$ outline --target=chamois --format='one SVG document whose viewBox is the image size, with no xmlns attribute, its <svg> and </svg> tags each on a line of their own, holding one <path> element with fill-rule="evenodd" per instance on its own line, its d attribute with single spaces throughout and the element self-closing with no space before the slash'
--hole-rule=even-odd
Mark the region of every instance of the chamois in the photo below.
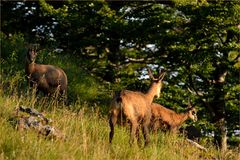
<svg viewBox="0 0 240 160">
<path fill-rule="evenodd" d="M 130 143 L 131 145 L 134 141 L 135 139 L 135 135 L 138 139 L 138 131 L 141 123 L 142 125 L 142 130 L 145 142 L 145 146 L 150 142 L 149 133 L 149 128 L 151 116 L 151 110 L 150 106 L 155 96 L 160 97 L 161 90 L 162 86 L 162 81 L 165 75 L 164 71 L 159 73 L 159 77 L 158 78 L 154 78 L 152 73 L 150 69 L 148 69 L 148 73 L 151 79 L 153 80 L 151 86 L 148 91 L 148 92 L 144 94 L 145 93 L 135 91 L 125 90 L 120 91 L 118 94 L 115 94 L 111 102 L 110 110 L 109 123 L 110 126 L 109 141 L 111 144 L 114 134 L 114 127 L 117 122 L 118 116 L 122 116 L 126 118 L 130 123 L 131 128 L 130 135 Z"/>
<path fill-rule="evenodd" d="M 52 65 L 36 64 L 35 61 L 37 54 L 36 50 L 31 48 L 29 48 L 26 56 L 25 71 L 26 76 L 28 81 L 29 82 L 31 87 L 35 86 L 37 90 L 37 92 L 41 91 L 46 95 L 51 95 L 57 92 L 61 94 L 62 95 L 66 95 L 67 87 L 67 77 L 65 73 L 62 69 Z"/>
<path fill-rule="evenodd" d="M 159 128 L 163 129 L 167 129 L 165 127 L 170 130 L 170 132 L 176 133 L 181 125 L 189 118 L 193 120 L 193 121 L 197 121 L 197 117 L 196 110 L 189 102 L 188 107 L 188 108 L 186 112 L 182 113 L 177 113 L 174 111 L 164 107 L 164 106 L 161 105 L 156 103 L 152 103 L 151 106 L 152 112 L 151 125 L 151 129 L 156 133 Z"/>
</svg>

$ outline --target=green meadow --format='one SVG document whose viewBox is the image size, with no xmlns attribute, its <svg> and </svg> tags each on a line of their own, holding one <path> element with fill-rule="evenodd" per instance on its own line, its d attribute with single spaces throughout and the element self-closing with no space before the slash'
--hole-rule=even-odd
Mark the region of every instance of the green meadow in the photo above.
<svg viewBox="0 0 240 160">
<path fill-rule="evenodd" d="M 26 160 L 31 159 L 40 160 L 65 159 L 69 160 L 78 159 L 110 159 L 130 159 L 140 160 L 147 159 L 152 160 L 156 159 L 163 160 L 177 160 L 210 159 L 233 159 L 237 160 L 240 156 L 236 149 L 230 149 L 225 153 L 223 153 L 209 141 L 202 139 L 199 143 L 207 148 L 207 152 L 199 149 L 187 142 L 185 138 L 179 135 L 174 135 L 160 132 L 156 135 L 151 134 L 151 142 L 149 146 L 144 148 L 143 143 L 140 146 L 136 144 L 129 145 L 129 127 L 116 126 L 114 138 L 112 144 L 109 144 L 108 139 L 109 130 L 107 112 L 108 106 L 106 101 L 106 106 L 99 106 L 95 103 L 81 102 L 79 96 L 79 100 L 71 103 L 70 105 L 66 106 L 54 99 L 47 99 L 43 97 L 36 97 L 35 93 L 29 89 L 25 94 L 20 94 L 13 90 L 10 95 L 6 95 L 3 88 L 1 88 L 0 105 L 0 133 L 1 137 L 0 142 L 0 159 L 7 159 Z M 16 128 L 16 119 L 15 110 L 21 105 L 27 106 L 36 109 L 44 114 L 48 118 L 50 118 L 54 121 L 49 124 L 56 127 L 66 135 L 66 139 L 64 140 L 47 138 L 38 134 L 35 130 L 30 129 L 19 132 Z M 144 138 L 140 135 L 142 140 Z"/>
</svg>

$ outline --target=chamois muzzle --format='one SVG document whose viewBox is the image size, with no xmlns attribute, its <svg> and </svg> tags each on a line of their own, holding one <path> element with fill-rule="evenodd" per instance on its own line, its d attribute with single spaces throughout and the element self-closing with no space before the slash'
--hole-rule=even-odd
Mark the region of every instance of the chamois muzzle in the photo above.
<svg viewBox="0 0 240 160">
<path fill-rule="evenodd" d="M 192 122 L 196 122 L 198 118 L 197 119 L 197 114 L 195 110 L 195 109 L 190 112 L 190 118 L 194 121 Z"/>
</svg>

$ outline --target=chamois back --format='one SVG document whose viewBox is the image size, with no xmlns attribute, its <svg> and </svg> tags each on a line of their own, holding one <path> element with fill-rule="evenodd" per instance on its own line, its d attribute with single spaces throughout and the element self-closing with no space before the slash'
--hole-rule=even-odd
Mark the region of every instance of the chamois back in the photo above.
<svg viewBox="0 0 240 160">
<path fill-rule="evenodd" d="M 37 90 L 37 92 L 41 91 L 42 92 L 46 95 L 50 95 L 55 93 L 57 92 L 63 95 L 63 94 L 66 95 L 67 89 L 67 83 L 68 85 L 67 77 L 66 73 L 60 68 L 52 65 L 36 64 L 35 62 L 36 56 L 37 58 L 37 53 L 35 49 L 28 49 L 27 55 L 26 56 L 25 71 L 27 79 L 31 86 L 35 86 Z"/>
</svg>

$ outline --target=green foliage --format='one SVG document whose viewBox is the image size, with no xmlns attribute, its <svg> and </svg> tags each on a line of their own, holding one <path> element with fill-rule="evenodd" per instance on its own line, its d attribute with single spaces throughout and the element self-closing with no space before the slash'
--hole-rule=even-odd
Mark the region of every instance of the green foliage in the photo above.
<svg viewBox="0 0 240 160">
<path fill-rule="evenodd" d="M 1 76 L 0 74 L 1 80 L 1 85 L 5 90 L 6 88 L 5 93 L 12 94 L 10 93 L 17 92 L 15 91 L 20 92 L 20 87 L 21 89 L 23 85 L 24 87 L 24 72 L 25 52 L 26 52 L 25 48 L 24 39 L 22 35 L 23 34 L 17 34 L 11 35 L 10 34 L 8 38 L 4 33 L 0 32 L 1 40 L 1 58 L 0 56 L 1 62 Z"/>
<path fill-rule="evenodd" d="M 1 64 L 3 71 L 2 69 L 3 74 L 9 73 L 7 74 L 13 74 L 18 68 L 22 68 L 24 67 L 25 53 L 25 47 L 23 35 L 21 34 L 8 35 L 8 36 L 1 32 L 0 34 L 1 44 Z M 6 67 L 7 66 L 9 67 Z"/>
</svg>

